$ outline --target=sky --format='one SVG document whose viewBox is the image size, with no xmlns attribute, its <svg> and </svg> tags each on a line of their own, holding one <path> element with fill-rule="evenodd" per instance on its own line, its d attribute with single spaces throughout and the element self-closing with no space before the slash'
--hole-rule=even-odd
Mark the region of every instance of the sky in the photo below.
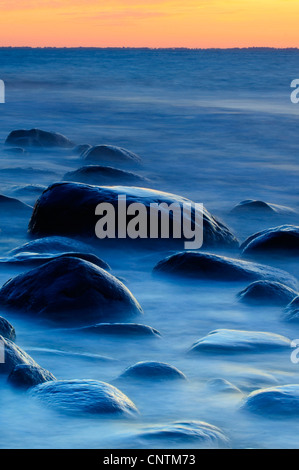
<svg viewBox="0 0 299 470">
<path fill-rule="evenodd" d="M 0 46 L 65 47 L 187 47 L 191 48 L 268 46 L 269 47 L 299 47 L 299 0 L 153 0 L 0 0 Z"/>
</svg>

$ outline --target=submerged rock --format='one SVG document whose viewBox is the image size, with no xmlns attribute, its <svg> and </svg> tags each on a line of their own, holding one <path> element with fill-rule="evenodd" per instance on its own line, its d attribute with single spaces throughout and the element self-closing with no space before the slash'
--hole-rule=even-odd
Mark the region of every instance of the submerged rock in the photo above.
<svg viewBox="0 0 299 470">
<path fill-rule="evenodd" d="M 248 286 L 238 294 L 239 299 L 243 302 L 257 304 L 284 306 L 288 304 L 291 300 L 295 298 L 298 293 L 294 290 L 278 282 L 264 281 L 255 281 Z"/>
<path fill-rule="evenodd" d="M 12 147 L 14 148 L 9 148 L 5 149 L 5 153 L 11 153 L 16 155 L 25 154 L 25 149 L 24 149 L 20 147 Z"/>
<path fill-rule="evenodd" d="M 13 214 L 17 212 L 21 214 L 28 214 L 33 211 L 31 206 L 26 204 L 15 198 L 10 197 L 3 195 L 0 194 L 0 213 L 4 213 L 5 214 L 10 215 L 12 211 Z"/>
<path fill-rule="evenodd" d="M 32 129 L 30 130 L 18 130 L 12 131 L 6 139 L 5 143 L 9 145 L 15 145 L 25 147 L 58 147 L 69 148 L 74 147 L 74 144 L 67 138 L 61 134 L 53 132 L 49 132 L 38 129 Z"/>
<path fill-rule="evenodd" d="M 127 206 L 132 203 L 142 203 L 148 211 L 151 203 L 165 203 L 169 204 L 176 203 L 182 207 L 184 203 L 192 202 L 179 196 L 149 189 L 119 186 L 111 187 L 98 187 L 74 183 L 56 183 L 48 188 L 37 201 L 29 225 L 29 232 L 35 236 L 56 234 L 61 235 L 71 235 L 95 237 L 95 226 L 100 217 L 95 215 L 95 207 L 100 203 L 110 203 L 114 208 L 117 217 L 119 196 L 126 196 L 126 202 Z M 211 246 L 219 246 L 238 247 L 237 240 L 227 227 L 213 217 L 205 208 L 203 214 L 203 221 L 204 245 Z M 166 243 L 182 244 L 185 239 L 174 239 L 170 232 L 170 240 L 162 240 Z M 195 221 L 195 212 L 193 206 L 191 212 L 191 221 Z M 161 233 L 159 240 L 150 240 L 154 243 L 161 243 Z M 185 214 L 186 221 L 190 222 L 190 216 Z M 146 236 L 150 236 L 148 223 Z M 145 241 L 136 239 L 134 243 Z M 174 214 L 170 212 L 171 222 Z"/>
<path fill-rule="evenodd" d="M 299 255 L 299 227 L 292 225 L 284 225 L 265 230 L 257 233 L 249 237 L 242 245 L 242 254 L 246 256 L 257 255 L 280 255 L 293 257 Z"/>
<path fill-rule="evenodd" d="M 148 440 L 157 440 L 158 442 L 163 441 L 170 440 L 171 442 L 186 443 L 190 442 L 205 446 L 222 446 L 226 447 L 230 442 L 223 432 L 217 427 L 201 421 L 188 421 L 186 422 L 176 422 L 164 425 L 154 426 L 142 432 L 138 437 Z"/>
<path fill-rule="evenodd" d="M 70 181 L 90 184 L 95 185 L 101 185 L 130 184 L 146 183 L 147 179 L 135 173 L 130 172 L 107 166 L 91 165 L 81 167 L 77 170 L 66 173 L 63 178 L 64 181 Z"/>
<path fill-rule="evenodd" d="M 20 348 L 12 341 L 0 335 L 0 347 L 4 349 L 4 358 L 5 360 L 2 364 L 0 361 L 0 374 L 10 374 L 15 367 L 22 364 L 30 365 L 35 367 L 39 367 L 37 363 L 24 351 Z"/>
<path fill-rule="evenodd" d="M 273 204 L 258 200 L 244 200 L 237 205 L 231 210 L 231 214 L 243 214 L 247 216 L 249 214 L 262 214 L 269 215 L 273 214 L 292 215 L 296 214 L 296 211 L 288 207 L 275 204 Z"/>
<path fill-rule="evenodd" d="M 77 416 L 88 413 L 96 415 L 114 415 L 116 416 L 121 415 L 129 417 L 138 413 L 137 408 L 131 400 L 119 390 L 111 385 L 106 383 L 94 380 L 57 380 L 59 381 L 46 382 L 35 387 L 30 390 L 30 395 L 34 398 L 39 400 L 46 405 L 59 411 L 76 415 Z"/>
<path fill-rule="evenodd" d="M 225 379 L 219 378 L 214 378 L 216 379 L 211 379 L 207 382 L 206 386 L 209 390 L 217 393 L 238 394 L 243 394 L 240 389 Z"/>
<path fill-rule="evenodd" d="M 121 374 L 120 378 L 128 378 L 158 380 L 186 380 L 185 376 L 180 370 L 175 367 L 165 363 L 159 362 L 151 362 L 145 361 L 143 362 L 139 362 L 132 366 L 128 368 Z"/>
<path fill-rule="evenodd" d="M 79 144 L 73 148 L 73 152 L 74 154 L 82 156 L 86 151 L 92 148 L 93 147 L 89 144 Z"/>
<path fill-rule="evenodd" d="M 62 257 L 71 257 L 81 259 L 92 263 L 101 268 L 106 270 L 110 270 L 110 266 L 105 262 L 96 256 L 92 254 L 78 253 L 73 252 L 65 253 L 60 254 L 60 253 L 55 254 L 51 253 L 43 253 L 21 252 L 12 256 L 8 256 L 0 259 L 0 266 L 9 264 L 18 265 L 39 266 L 53 260 L 56 260 Z"/>
<path fill-rule="evenodd" d="M 204 279 L 227 282 L 236 282 L 260 280 L 268 280 L 282 283 L 296 289 L 298 284 L 297 280 L 290 274 L 282 270 L 259 264 L 212 254 L 208 253 L 203 253 L 191 251 L 186 251 L 174 254 L 160 261 L 154 268 L 154 272 L 177 276 L 182 276 L 194 279 Z"/>
<path fill-rule="evenodd" d="M 277 415 L 284 415 L 292 417 L 299 417 L 299 384 L 292 384 L 290 385 L 286 385 L 262 389 L 252 392 L 245 400 L 242 406 L 243 409 L 262 415 L 270 416 Z"/>
<path fill-rule="evenodd" d="M 0 303 L 3 307 L 16 309 L 25 314 L 30 314 L 49 319 L 53 321 L 59 321 L 68 323 L 77 322 L 82 324 L 93 321 L 109 320 L 120 317 L 124 318 L 143 313 L 142 309 L 131 293 L 121 282 L 104 270 L 87 261 L 78 258 L 62 256 L 26 273 L 21 274 L 10 280 L 0 289 Z"/>
<path fill-rule="evenodd" d="M 3 337 L 12 341 L 15 341 L 16 337 L 16 335 L 15 328 L 4 318 L 0 316 L 0 335 Z"/>
<path fill-rule="evenodd" d="M 200 339 L 192 345 L 190 352 L 202 352 L 225 353 L 256 352 L 265 352 L 285 348 L 290 348 L 291 342 L 289 339 L 281 335 L 266 332 L 254 331 L 248 331 L 228 329 L 219 329 L 209 333 L 208 335 Z"/>
<path fill-rule="evenodd" d="M 284 316 L 285 320 L 297 322 L 299 321 L 299 296 L 297 296 L 288 304 L 285 310 L 285 314 Z"/>
<path fill-rule="evenodd" d="M 85 161 L 90 161 L 102 163 L 103 162 L 108 162 L 131 163 L 140 163 L 141 159 L 139 156 L 128 150 L 120 147 L 109 145 L 98 145 L 90 148 L 85 151 L 82 155 Z"/>
<path fill-rule="evenodd" d="M 101 323 L 81 328 L 80 327 L 80 331 L 97 334 L 103 335 L 108 334 L 106 335 L 132 336 L 140 337 L 149 336 L 161 336 L 159 331 L 149 326 L 141 324 L 133 323 Z"/>
<path fill-rule="evenodd" d="M 46 382 L 51 381 L 55 381 L 56 379 L 52 373 L 47 370 L 40 367 L 26 364 L 20 364 L 15 367 L 10 374 L 8 378 L 8 382 L 16 387 L 27 389 L 36 385 Z"/>
<path fill-rule="evenodd" d="M 84 253 L 89 254 L 92 250 L 92 246 L 77 240 L 71 238 L 58 236 L 51 236 L 32 240 L 16 248 L 9 251 L 8 255 L 15 255 L 21 253 L 44 253 L 51 254 L 67 252 L 71 252 Z"/>
</svg>

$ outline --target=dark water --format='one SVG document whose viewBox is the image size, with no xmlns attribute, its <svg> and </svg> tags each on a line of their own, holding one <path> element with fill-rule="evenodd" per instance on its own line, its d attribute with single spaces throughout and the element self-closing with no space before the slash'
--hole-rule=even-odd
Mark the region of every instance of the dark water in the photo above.
<svg viewBox="0 0 299 470">
<path fill-rule="evenodd" d="M 258 230 L 284 223 L 298 223 L 298 218 L 286 216 L 234 218 L 228 213 L 234 205 L 245 199 L 259 199 L 299 210 L 298 185 L 298 132 L 299 106 L 290 102 L 290 82 L 299 76 L 299 50 L 226 50 L 68 49 L 0 49 L 0 77 L 6 83 L 6 103 L 0 105 L 0 139 L 3 143 L 10 130 L 35 127 L 62 133 L 77 143 L 112 144 L 128 148 L 142 157 L 144 163 L 138 172 L 150 179 L 150 187 L 178 194 L 199 202 L 229 225 L 241 241 Z M 248 307 L 237 302 L 236 294 L 245 284 L 170 282 L 152 277 L 151 270 L 162 254 L 138 250 L 105 250 L 99 245 L 97 253 L 111 265 L 114 274 L 123 278 L 144 309 L 144 323 L 158 329 L 163 335 L 157 339 L 117 339 L 85 336 L 44 327 L 13 313 L 6 317 L 16 326 L 18 344 L 58 378 L 91 378 L 118 384 L 115 380 L 126 367 L 142 360 L 159 360 L 176 366 L 186 374 L 188 381 L 179 385 L 150 383 L 140 384 L 125 382 L 118 386 L 134 401 L 141 415 L 135 421 L 71 418 L 43 408 L 1 382 L 1 447 L 139 447 L 151 445 L 135 437 L 139 430 L 152 425 L 192 419 L 202 420 L 218 426 L 230 437 L 232 447 L 297 447 L 298 421 L 281 417 L 278 421 L 239 412 L 242 395 L 211 394 L 206 387 L 206 380 L 219 377 L 227 379 L 240 388 L 245 395 L 258 388 L 275 384 L 299 383 L 298 366 L 289 361 L 291 350 L 283 353 L 222 356 L 209 354 L 190 357 L 185 353 L 194 341 L 218 327 L 266 331 L 282 334 L 292 339 L 299 337 L 299 328 L 282 321 L 280 308 Z M 32 206 L 38 194 L 17 190 L 29 184 L 46 186 L 62 179 L 64 174 L 81 166 L 83 161 L 71 151 L 32 151 L 25 155 L 7 154 L 1 145 L 0 176 L 1 194 L 16 196 Z M 30 212 L 22 218 L 0 212 L 0 249 L 3 254 L 27 240 L 26 230 Z M 297 260 L 276 261 L 269 259 L 268 264 L 278 265 L 298 276 Z M 0 271 L 1 284 L 21 270 L 11 267 Z M 53 350 L 83 353 L 77 356 L 56 354 Z M 105 356 L 91 359 L 86 353 Z M 177 446 L 176 442 L 168 442 L 167 446 Z M 156 447 L 165 443 L 154 442 Z"/>
</svg>

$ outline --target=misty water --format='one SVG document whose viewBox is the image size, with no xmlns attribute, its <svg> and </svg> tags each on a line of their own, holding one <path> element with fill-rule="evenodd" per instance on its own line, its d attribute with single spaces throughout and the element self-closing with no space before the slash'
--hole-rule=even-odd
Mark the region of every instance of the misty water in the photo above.
<svg viewBox="0 0 299 470">
<path fill-rule="evenodd" d="M 140 168 L 129 168 L 148 179 L 147 187 L 180 195 L 202 204 L 228 226 L 241 242 L 259 230 L 284 224 L 298 224 L 298 215 L 230 215 L 231 208 L 245 199 L 257 199 L 299 210 L 298 185 L 298 138 L 299 106 L 290 102 L 290 82 L 298 76 L 299 50 L 247 49 L 243 50 L 51 49 L 8 49 L 0 49 L 0 78 L 6 83 L 6 103 L 0 105 L 0 172 L 1 194 L 14 197 L 32 206 L 44 187 L 63 179 L 64 174 L 83 166 L 84 160 L 70 150 L 29 150 L 24 154 L 7 153 L 3 142 L 11 130 L 38 128 L 62 133 L 78 144 L 111 144 L 129 149 L 143 158 Z M 196 340 L 219 328 L 263 331 L 281 334 L 293 340 L 299 337 L 299 325 L 284 321 L 282 307 L 249 306 L 239 302 L 236 296 L 249 282 L 237 283 L 167 279 L 153 276 L 152 269 L 166 252 L 134 246 L 123 248 L 121 239 L 116 247 L 110 248 L 99 240 L 91 249 L 111 266 L 112 274 L 120 278 L 134 295 L 144 310 L 144 317 L 137 321 L 159 330 L 161 337 L 128 337 L 89 334 L 47 325 L 18 312 L 0 312 L 15 326 L 18 345 L 59 379 L 94 379 L 114 384 L 134 402 L 141 414 L 134 419 L 110 419 L 98 417 L 67 416 L 32 400 L 27 394 L 14 389 L 1 376 L 0 391 L 1 448 L 79 448 L 197 447 L 198 443 L 151 440 L 140 437 L 141 432 L 154 426 L 193 420 L 203 421 L 219 427 L 230 438 L 230 446 L 239 448 L 298 447 L 299 419 L 282 416 L 276 419 L 261 415 L 253 415 L 240 409 L 245 396 L 255 389 L 299 382 L 299 365 L 291 362 L 291 350 L 224 355 L 212 353 L 188 354 L 188 350 Z M 162 361 L 178 367 L 189 380 L 181 382 L 132 381 L 118 378 L 125 369 L 139 361 Z M 0 256 L 28 241 L 27 228 L 32 209 L 21 216 L 1 210 Z M 242 393 L 222 393 L 208 389 L 207 381 L 223 377 L 240 389 Z M 265 264 L 281 268 L 298 277 L 298 264 L 295 258 L 276 259 L 267 257 Z M 29 267 L 0 266 L 0 285 Z M 241 253 L 215 248 L 213 252 L 238 257 Z"/>
</svg>

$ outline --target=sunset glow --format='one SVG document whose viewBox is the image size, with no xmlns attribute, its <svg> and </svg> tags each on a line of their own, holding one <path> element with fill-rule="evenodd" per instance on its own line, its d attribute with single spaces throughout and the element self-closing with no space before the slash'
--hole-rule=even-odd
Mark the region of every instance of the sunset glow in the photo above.
<svg viewBox="0 0 299 470">
<path fill-rule="evenodd" d="M 138 47 L 243 47 L 254 46 L 299 47 L 299 30 L 298 26 L 299 8 L 299 0 L 187 0 L 183 1 L 143 0 L 107 0 L 103 1 L 85 0 L 14 0 L 0 0 L 1 13 L 0 28 L 0 46 L 59 46 Z"/>
</svg>

